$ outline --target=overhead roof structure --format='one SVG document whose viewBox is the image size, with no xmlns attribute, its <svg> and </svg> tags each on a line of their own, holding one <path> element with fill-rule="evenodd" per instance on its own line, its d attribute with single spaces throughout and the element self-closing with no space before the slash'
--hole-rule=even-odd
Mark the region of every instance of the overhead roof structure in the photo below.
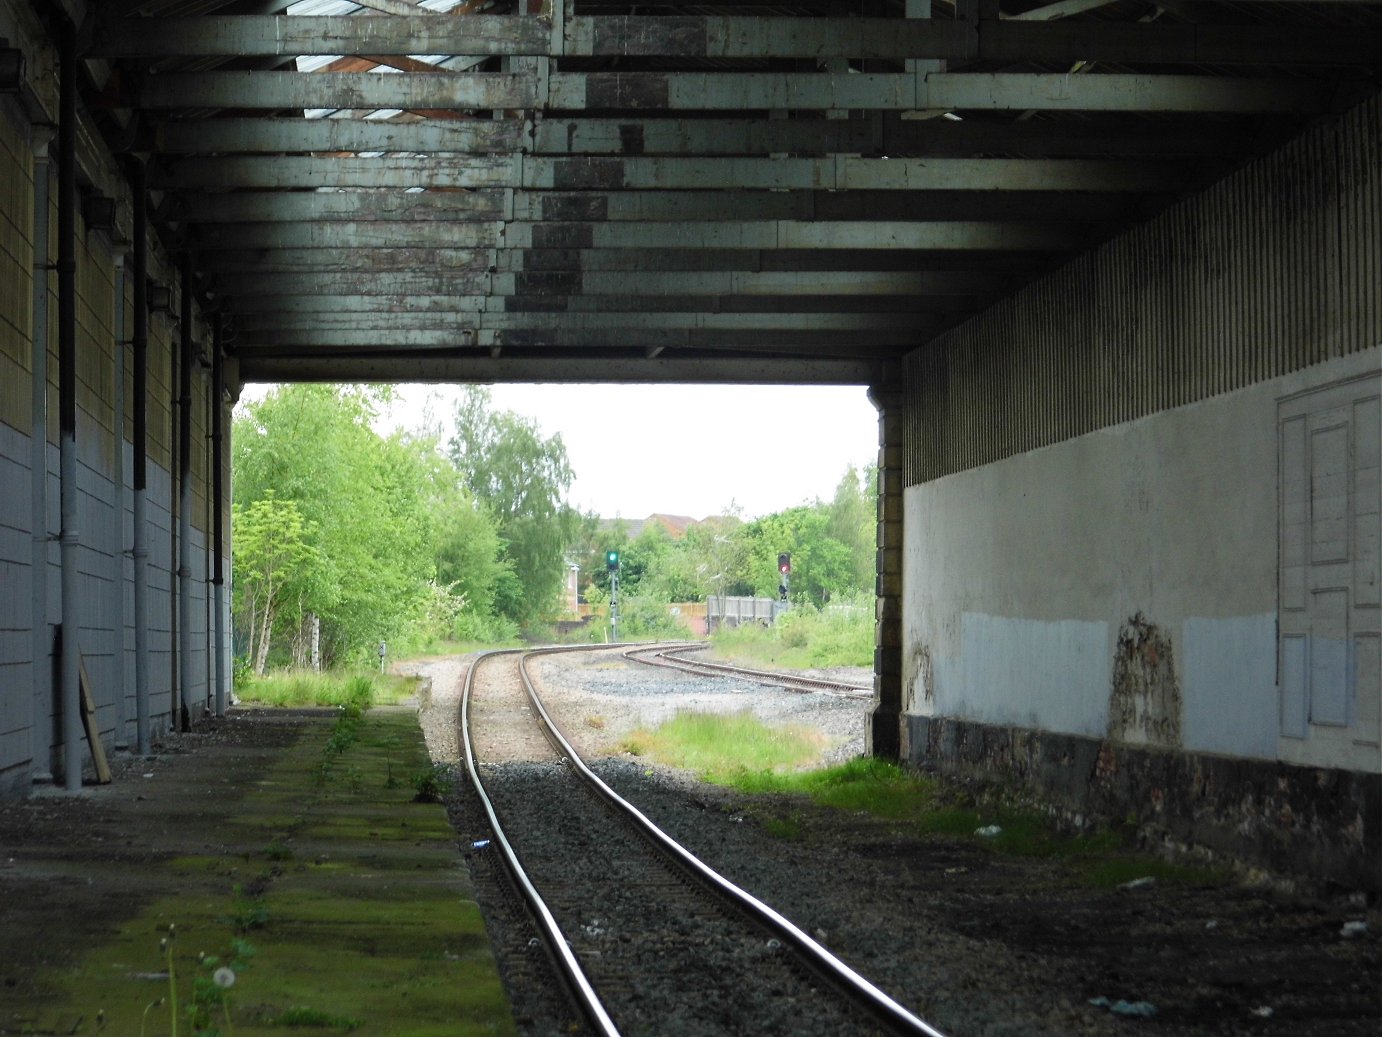
<svg viewBox="0 0 1382 1037">
<path fill-rule="evenodd" d="M 569 0 L 112 0 L 90 7 L 79 45 L 90 77 L 87 100 L 113 146 L 146 158 L 154 226 L 169 248 L 188 252 L 202 305 L 221 316 L 244 379 L 878 382 L 905 355 L 1049 270 L 1377 90 L 1382 77 L 1382 2 L 1287 0 L 833 0 L 720 2 Z"/>
</svg>

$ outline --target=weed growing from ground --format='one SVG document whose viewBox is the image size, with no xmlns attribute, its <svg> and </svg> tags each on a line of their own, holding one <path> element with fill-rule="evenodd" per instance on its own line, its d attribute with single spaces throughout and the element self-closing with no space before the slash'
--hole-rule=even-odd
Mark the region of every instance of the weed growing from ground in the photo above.
<svg viewBox="0 0 1382 1037">
<path fill-rule="evenodd" d="M 420 803 L 441 802 L 445 791 L 450 787 L 452 780 L 450 770 L 445 764 L 433 763 L 425 770 L 413 776 L 411 782 L 415 790 L 414 801 Z"/>
<path fill-rule="evenodd" d="M 194 979 L 192 1001 L 188 1010 L 195 1037 L 221 1037 L 217 1017 L 226 1025 L 226 1037 L 233 1037 L 234 1030 L 231 1015 L 231 990 L 241 972 L 247 968 L 249 961 L 256 953 L 252 945 L 239 938 L 232 940 L 227 954 L 219 956 L 204 955 L 200 958 L 198 975 Z"/>
<path fill-rule="evenodd" d="M 306 1006 L 298 1006 L 287 1009 L 272 1021 L 273 1026 L 342 1030 L 347 1032 L 358 1028 L 362 1023 L 361 1019 L 337 1016 Z"/>
<path fill-rule="evenodd" d="M 334 763 L 356 743 L 365 707 L 354 704 L 348 704 L 342 707 L 342 711 L 323 749 L 322 756 L 317 773 L 317 784 L 324 785 L 332 778 Z M 359 789 L 359 775 L 357 770 L 353 776 L 348 772 L 347 779 L 353 789 Z"/>
<path fill-rule="evenodd" d="M 242 933 L 265 928 L 269 921 L 269 911 L 263 900 L 257 897 L 246 895 L 242 886 L 236 885 L 233 890 L 234 896 L 231 913 L 223 919 L 238 933 Z"/>
</svg>

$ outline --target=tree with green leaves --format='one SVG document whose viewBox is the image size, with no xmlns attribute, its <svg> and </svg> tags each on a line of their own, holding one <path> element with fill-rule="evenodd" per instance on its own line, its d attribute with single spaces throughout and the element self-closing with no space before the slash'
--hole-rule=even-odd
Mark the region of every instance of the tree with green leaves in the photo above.
<svg viewBox="0 0 1382 1037">
<path fill-rule="evenodd" d="M 235 422 L 233 441 L 234 498 L 245 507 L 269 497 L 293 504 L 303 519 L 303 540 L 314 550 L 310 565 L 301 565 L 281 589 L 295 604 L 290 615 L 279 615 L 277 634 L 292 640 L 310 614 L 321 617 L 323 655 L 327 662 L 367 656 L 375 644 L 407 634 L 428 597 L 428 584 L 435 572 L 425 455 L 404 437 L 380 438 L 371 425 L 384 390 L 324 385 L 295 385 L 278 387 L 261 400 L 248 405 Z M 261 638 L 255 651 L 268 652 Z M 285 626 L 290 618 L 299 626 Z"/>
<path fill-rule="evenodd" d="M 554 610 L 565 579 L 564 552 L 576 535 L 580 517 L 565 501 L 573 476 L 560 435 L 545 438 L 534 422 L 509 411 L 493 411 L 490 390 L 479 386 L 466 386 L 454 410 L 455 432 L 449 443 L 449 456 L 470 494 L 494 517 L 514 579 L 500 582 L 496 591 L 496 609 L 519 623 L 529 623 Z"/>
<path fill-rule="evenodd" d="M 304 519 L 293 500 L 278 500 L 271 489 L 260 499 L 243 506 L 237 503 L 232 510 L 232 532 L 235 605 L 247 646 L 247 656 L 255 673 L 260 675 L 264 673 L 271 641 L 286 601 L 290 608 L 295 604 L 294 624 L 301 621 L 305 594 L 302 589 L 311 582 L 303 577 L 320 561 L 318 551 L 309 541 L 316 534 L 313 525 Z M 300 589 L 295 603 L 285 590 L 295 586 Z"/>
<path fill-rule="evenodd" d="M 793 596 L 823 606 L 833 594 L 856 590 L 849 548 L 829 534 L 829 515 L 825 507 L 803 505 L 760 518 L 748 526 L 750 579 L 755 595 L 776 597 L 779 583 L 777 556 L 784 552 L 791 554 L 792 567 L 790 589 Z"/>
<path fill-rule="evenodd" d="M 830 536 L 846 548 L 850 557 L 851 589 L 864 592 L 872 588 L 875 582 L 877 530 L 877 468 L 872 465 L 862 471 L 850 465 L 840 480 L 828 509 L 827 530 Z"/>
</svg>

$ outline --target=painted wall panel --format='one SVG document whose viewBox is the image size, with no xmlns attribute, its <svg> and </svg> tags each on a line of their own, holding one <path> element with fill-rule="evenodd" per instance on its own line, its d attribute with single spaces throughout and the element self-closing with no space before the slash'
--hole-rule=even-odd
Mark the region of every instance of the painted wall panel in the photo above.
<svg viewBox="0 0 1382 1037">
<path fill-rule="evenodd" d="M 1308 740 L 1299 751 L 1342 765 L 1368 768 L 1371 759 L 1350 744 L 1317 743 L 1324 724 L 1353 724 L 1358 715 L 1348 627 L 1320 628 L 1318 653 L 1303 639 L 1283 645 L 1278 689 L 1276 637 L 1279 550 L 1278 507 L 1279 443 L 1297 443 L 1301 469 L 1293 483 L 1307 495 L 1295 539 L 1301 572 L 1352 572 L 1347 562 L 1307 564 L 1313 555 L 1347 558 L 1349 437 L 1346 429 L 1278 421 L 1279 401 L 1318 384 L 1354 383 L 1382 362 L 1380 349 L 907 488 L 903 680 L 906 712 L 1130 740 L 1109 727 L 1121 674 L 1111 662 L 1130 629 L 1141 630 L 1174 663 L 1163 690 L 1143 697 L 1181 711 L 1159 728 L 1183 748 L 1272 759 L 1280 753 L 1276 734 Z M 1296 580 L 1306 607 L 1332 585 L 1313 576 Z M 1346 618 L 1347 595 L 1320 602 Z M 1062 642 L 1063 624 L 1076 624 L 1082 636 Z M 1323 475 L 1309 474 L 1311 457 L 1320 457 Z M 1151 678 L 1132 672 L 1132 684 Z M 1282 519 L 1283 538 L 1293 525 Z"/>
<path fill-rule="evenodd" d="M 1109 639 L 1107 623 L 1070 621 L 1044 622 L 966 613 L 961 617 L 961 662 L 956 681 L 937 678 L 936 707 L 942 713 L 990 723 L 1035 726 L 1066 733 L 1101 735 L 1107 723 Z M 947 665 L 940 673 L 952 672 Z"/>
<path fill-rule="evenodd" d="M 1348 704 L 1351 689 L 1348 674 L 1348 592 L 1346 588 L 1314 591 L 1312 598 L 1312 625 L 1309 676 L 1310 723 L 1343 727 L 1349 723 Z"/>
<path fill-rule="evenodd" d="M 1261 615 L 1220 618 L 1190 617 L 1182 623 L 1180 642 L 1184 710 L 1183 741 L 1185 749 L 1271 758 L 1275 752 L 1278 729 L 1278 711 L 1275 662 L 1276 634 L 1275 614 L 1267 613 Z M 1299 723 L 1304 724 L 1303 685 L 1295 690 L 1300 697 Z"/>
<path fill-rule="evenodd" d="M 1307 424 L 1303 415 L 1282 421 L 1280 431 L 1280 489 L 1282 504 L 1280 539 L 1280 599 L 1282 609 L 1303 610 L 1306 605 L 1306 545 L 1309 516 L 1309 488 L 1306 482 L 1307 466 L 1306 462 Z"/>
<path fill-rule="evenodd" d="M 1382 747 L 1382 690 L 1382 636 L 1375 633 L 1356 634 L 1353 640 L 1353 694 L 1358 714 L 1356 723 L 1357 741 L 1361 746 L 1377 748 Z"/>
<path fill-rule="evenodd" d="M 1378 608 L 1382 603 L 1382 398 L 1373 396 L 1356 402 L 1353 409 L 1353 426 L 1355 430 L 1355 457 L 1352 475 L 1354 480 L 1353 573 L 1354 606 L 1361 608 Z"/>
</svg>

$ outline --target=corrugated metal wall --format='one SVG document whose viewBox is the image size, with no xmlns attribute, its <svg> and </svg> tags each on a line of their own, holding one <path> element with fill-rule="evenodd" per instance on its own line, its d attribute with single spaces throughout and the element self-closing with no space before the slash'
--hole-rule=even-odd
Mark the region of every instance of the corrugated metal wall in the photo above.
<svg viewBox="0 0 1382 1037">
<path fill-rule="evenodd" d="M 1329 125 L 1313 129 L 1280 150 L 1041 280 L 909 356 L 903 370 L 907 388 L 906 483 L 916 484 L 1240 387 L 1382 343 L 1382 98 L 1375 98 Z"/>
</svg>

